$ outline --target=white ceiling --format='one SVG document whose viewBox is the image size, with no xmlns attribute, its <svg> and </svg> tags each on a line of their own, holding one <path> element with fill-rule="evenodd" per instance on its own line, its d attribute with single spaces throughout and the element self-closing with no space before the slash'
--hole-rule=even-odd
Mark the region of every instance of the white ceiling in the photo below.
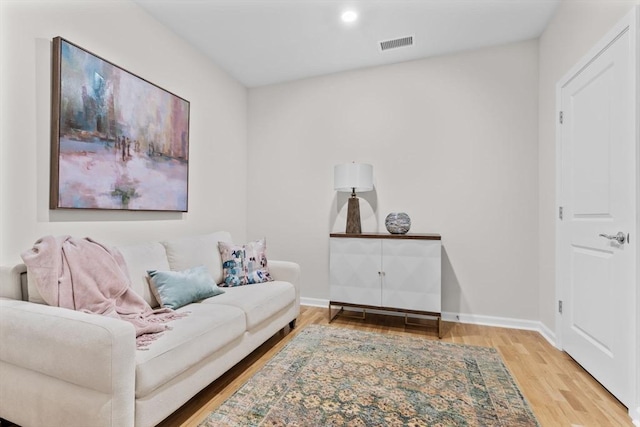
<svg viewBox="0 0 640 427">
<path fill-rule="evenodd" d="M 400 62 L 466 50 L 526 40 L 538 37 L 545 28 L 560 0 L 264 0 L 134 0 L 153 16 L 210 57 L 214 62 L 247 87 L 254 87 L 359 68 Z M 381 52 L 378 42 L 410 35 L 414 37 L 414 46 Z M 360 18 L 348 26 L 341 21 L 340 16 L 345 9 L 354 9 Z"/>
</svg>

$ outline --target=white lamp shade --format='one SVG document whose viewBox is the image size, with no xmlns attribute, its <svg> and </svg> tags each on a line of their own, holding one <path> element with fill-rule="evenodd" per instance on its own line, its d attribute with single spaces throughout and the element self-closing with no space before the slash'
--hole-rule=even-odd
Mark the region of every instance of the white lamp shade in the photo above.
<svg viewBox="0 0 640 427">
<path fill-rule="evenodd" d="M 370 191 L 373 190 L 373 167 L 369 164 L 348 163 L 346 164 L 336 165 L 334 168 L 334 189 L 338 191 L 351 192 L 354 187 L 356 192 Z"/>
</svg>

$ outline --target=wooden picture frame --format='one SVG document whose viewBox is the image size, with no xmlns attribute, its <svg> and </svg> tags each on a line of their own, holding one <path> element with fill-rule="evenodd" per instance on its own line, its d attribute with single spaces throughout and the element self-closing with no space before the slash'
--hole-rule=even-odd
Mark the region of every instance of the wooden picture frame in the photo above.
<svg viewBox="0 0 640 427">
<path fill-rule="evenodd" d="M 189 124 L 189 102 L 60 37 L 53 38 L 52 82 L 51 158 L 50 209 L 90 209 L 188 212 Z"/>
</svg>

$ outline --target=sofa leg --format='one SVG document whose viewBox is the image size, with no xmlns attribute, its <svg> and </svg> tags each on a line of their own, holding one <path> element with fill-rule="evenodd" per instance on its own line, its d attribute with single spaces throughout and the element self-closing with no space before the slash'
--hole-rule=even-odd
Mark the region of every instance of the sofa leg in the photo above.
<svg viewBox="0 0 640 427">
<path fill-rule="evenodd" d="M 291 321 L 290 320 L 289 325 L 290 329 L 294 329 L 296 325 L 296 320 L 298 319 L 295 319 Z"/>
</svg>

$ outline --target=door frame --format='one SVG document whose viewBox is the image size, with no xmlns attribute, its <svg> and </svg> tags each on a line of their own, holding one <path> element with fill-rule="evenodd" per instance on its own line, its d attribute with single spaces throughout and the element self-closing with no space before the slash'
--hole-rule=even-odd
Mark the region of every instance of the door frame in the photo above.
<svg viewBox="0 0 640 427">
<path fill-rule="evenodd" d="M 636 160 L 636 187 L 640 192 L 640 55 L 637 51 L 640 47 L 640 6 L 636 5 L 567 72 L 556 84 L 555 134 L 556 176 L 555 243 L 555 292 L 556 298 L 554 302 L 555 318 L 555 345 L 558 349 L 563 350 L 562 323 L 562 316 L 557 307 L 564 294 L 564 289 L 560 275 L 560 259 L 559 255 L 561 247 L 560 229 L 563 223 L 559 218 L 559 209 L 563 203 L 561 191 L 562 163 L 561 149 L 562 131 L 560 122 L 561 100 L 561 91 L 563 87 L 593 61 L 608 46 L 624 31 L 629 31 L 631 47 L 631 63 L 635 64 L 636 78 L 632 85 L 636 100 L 633 106 L 633 116 L 635 120 Z M 635 358 L 637 362 L 632 377 L 635 381 L 633 402 L 628 408 L 630 417 L 634 420 L 634 424 L 640 426 L 640 339 L 636 338 L 635 346 Z M 640 196 L 636 196 L 636 236 L 631 236 L 631 244 L 635 244 L 636 249 L 635 282 L 640 283 Z M 635 335 L 637 337 L 640 332 L 640 289 L 636 288 Z"/>
</svg>

